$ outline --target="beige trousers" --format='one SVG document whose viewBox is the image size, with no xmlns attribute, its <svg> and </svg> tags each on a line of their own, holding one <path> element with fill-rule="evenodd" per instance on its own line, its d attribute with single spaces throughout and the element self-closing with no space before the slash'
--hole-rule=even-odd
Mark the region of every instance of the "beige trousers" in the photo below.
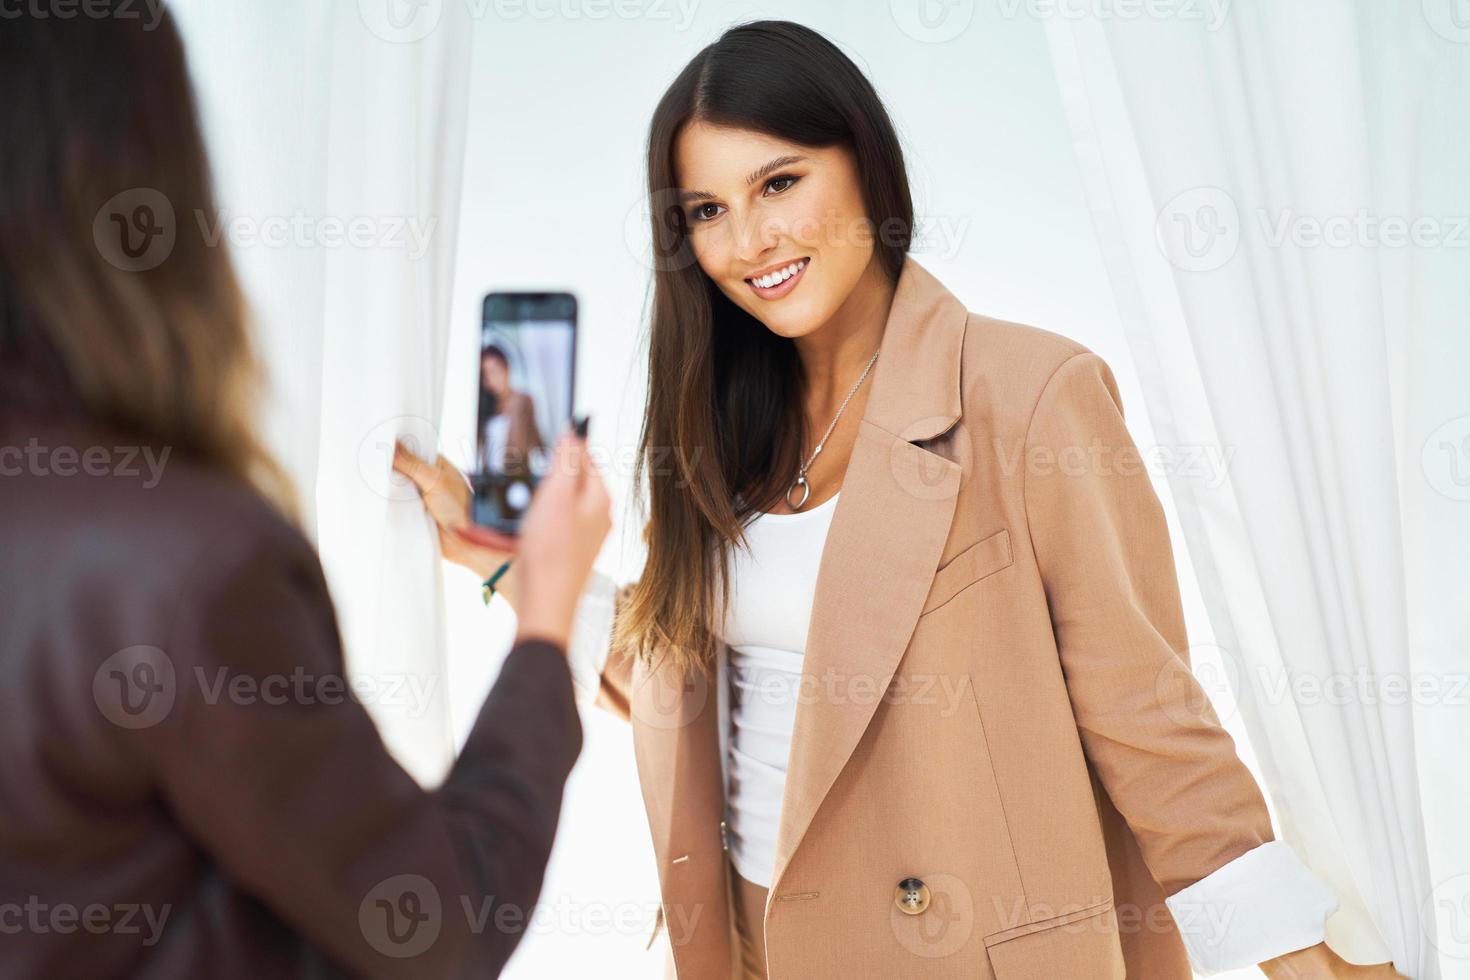
<svg viewBox="0 0 1470 980">
<path fill-rule="evenodd" d="M 736 934 L 734 938 L 738 945 L 741 967 L 740 980 L 766 980 L 766 967 L 763 920 L 768 889 L 742 878 L 731 863 L 730 868 L 733 896 L 733 906 Z"/>
</svg>

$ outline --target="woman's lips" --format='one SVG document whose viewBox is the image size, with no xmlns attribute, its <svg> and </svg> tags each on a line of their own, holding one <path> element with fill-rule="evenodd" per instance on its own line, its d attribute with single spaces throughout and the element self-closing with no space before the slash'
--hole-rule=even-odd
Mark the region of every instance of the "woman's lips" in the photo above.
<svg viewBox="0 0 1470 980">
<path fill-rule="evenodd" d="M 758 286 L 746 279 L 747 284 L 758 297 L 767 300 L 773 300 L 781 298 L 791 292 L 802 279 L 811 261 L 808 256 L 800 260 L 803 264 L 797 272 L 785 280 L 769 288 Z"/>
</svg>

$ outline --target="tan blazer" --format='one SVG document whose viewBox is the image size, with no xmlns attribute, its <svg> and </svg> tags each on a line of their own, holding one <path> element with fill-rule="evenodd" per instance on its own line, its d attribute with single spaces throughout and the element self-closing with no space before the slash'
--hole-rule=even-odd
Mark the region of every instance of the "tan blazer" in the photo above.
<svg viewBox="0 0 1470 980">
<path fill-rule="evenodd" d="M 897 287 L 868 399 L 820 564 L 764 926 L 771 980 L 829 977 L 957 977 L 1011 980 L 1173 979 L 1191 976 L 1179 930 L 1162 900 L 1274 836 L 1264 799 L 1186 664 L 1187 641 L 1166 518 L 1127 430 L 1113 374 L 1098 354 L 1054 332 L 974 315 L 911 257 Z M 722 847 L 723 792 L 713 683 L 648 668 L 613 649 L 597 702 L 629 719 L 662 889 L 662 910 L 679 978 L 732 976 L 728 861 Z"/>
</svg>

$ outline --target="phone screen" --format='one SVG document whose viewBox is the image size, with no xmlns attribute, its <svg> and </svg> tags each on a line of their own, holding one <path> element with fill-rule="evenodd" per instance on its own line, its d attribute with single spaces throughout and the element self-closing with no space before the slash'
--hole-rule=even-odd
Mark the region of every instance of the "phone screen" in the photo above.
<svg viewBox="0 0 1470 980">
<path fill-rule="evenodd" d="M 471 475 L 473 521 L 507 534 L 516 534 L 539 479 L 545 474 L 556 438 L 570 423 L 573 408 L 577 307 L 576 298 L 568 293 L 494 292 L 484 300 L 478 369 L 479 398 L 476 431 L 476 460 Z"/>
</svg>

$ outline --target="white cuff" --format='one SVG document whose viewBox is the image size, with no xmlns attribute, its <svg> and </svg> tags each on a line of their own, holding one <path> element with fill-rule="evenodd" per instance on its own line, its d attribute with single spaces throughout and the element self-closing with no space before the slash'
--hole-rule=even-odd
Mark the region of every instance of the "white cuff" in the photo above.
<svg viewBox="0 0 1470 980">
<path fill-rule="evenodd" d="M 1245 967 L 1324 941 L 1326 920 L 1340 906 L 1336 893 L 1308 869 L 1285 841 L 1271 840 L 1252 849 L 1165 900 L 1179 928 L 1195 973 L 1204 976 Z"/>
<path fill-rule="evenodd" d="M 590 575 L 577 608 L 569 639 L 567 655 L 574 686 L 575 698 L 578 704 L 589 706 L 594 702 L 601 687 L 601 677 L 608 658 L 615 607 L 614 603 L 617 587 L 610 577 L 594 570 Z"/>
</svg>

